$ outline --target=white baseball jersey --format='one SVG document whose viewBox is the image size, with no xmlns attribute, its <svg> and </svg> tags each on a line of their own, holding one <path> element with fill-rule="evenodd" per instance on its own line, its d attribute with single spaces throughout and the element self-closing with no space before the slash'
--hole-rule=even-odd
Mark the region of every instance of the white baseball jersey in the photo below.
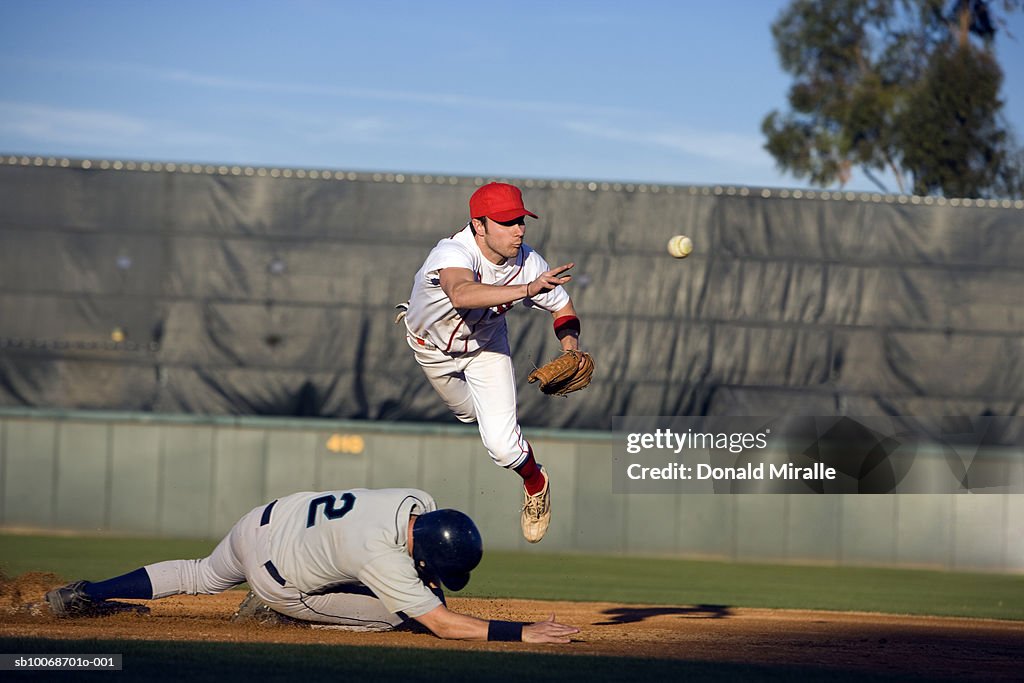
<svg viewBox="0 0 1024 683">
<path fill-rule="evenodd" d="M 282 578 L 302 592 L 316 594 L 336 585 L 361 583 L 370 588 L 391 613 L 403 612 L 411 617 L 422 616 L 442 603 L 423 583 L 407 550 L 409 515 L 430 513 L 438 508 L 430 495 L 418 489 L 353 489 L 345 491 L 311 492 L 296 493 L 277 500 L 270 514 L 269 556 Z"/>
<path fill-rule="evenodd" d="M 405 322 L 409 333 L 432 344 L 445 353 L 460 353 L 503 346 L 507 341 L 507 327 L 504 314 L 522 299 L 506 304 L 485 309 L 455 309 L 440 285 L 439 271 L 446 267 L 466 268 L 474 273 L 476 281 L 489 285 L 510 286 L 528 284 L 550 268 L 543 257 L 526 244 L 522 245 L 516 258 L 497 266 L 485 258 L 474 238 L 470 223 L 465 228 L 453 235 L 438 242 L 415 277 Z M 526 307 L 537 306 L 551 312 L 558 311 L 569 303 L 569 294 L 559 285 L 552 290 L 526 299 Z"/>
</svg>

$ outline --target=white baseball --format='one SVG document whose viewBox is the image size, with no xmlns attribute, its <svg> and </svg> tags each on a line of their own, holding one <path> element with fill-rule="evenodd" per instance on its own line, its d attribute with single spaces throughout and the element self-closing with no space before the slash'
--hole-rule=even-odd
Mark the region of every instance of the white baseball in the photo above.
<svg viewBox="0 0 1024 683">
<path fill-rule="evenodd" d="M 669 254 L 676 258 L 684 258 L 692 252 L 693 248 L 692 240 L 688 237 L 683 235 L 675 235 L 669 241 L 667 247 Z"/>
</svg>

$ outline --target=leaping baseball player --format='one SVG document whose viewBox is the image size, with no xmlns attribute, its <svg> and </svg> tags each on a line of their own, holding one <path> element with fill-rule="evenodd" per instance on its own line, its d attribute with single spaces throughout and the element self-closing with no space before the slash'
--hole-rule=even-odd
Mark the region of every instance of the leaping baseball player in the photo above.
<svg viewBox="0 0 1024 683">
<path fill-rule="evenodd" d="M 467 584 L 482 555 L 482 541 L 476 526 L 466 514 L 450 509 L 438 510 L 432 496 L 418 489 L 354 489 L 337 491 L 296 493 L 255 508 L 240 519 L 207 558 L 165 561 L 145 566 L 123 575 L 98 582 L 78 581 L 45 594 L 52 612 L 59 617 L 92 616 L 130 606 L 115 599 L 157 599 L 180 594 L 216 594 L 248 581 L 251 591 L 240 609 L 255 615 L 259 609 L 299 622 L 352 630 L 379 631 L 394 629 L 412 618 L 441 638 L 473 640 L 509 640 L 538 643 L 566 643 L 579 630 L 551 619 L 530 624 L 480 619 L 446 609 L 442 586 L 457 592 Z"/>
<path fill-rule="evenodd" d="M 416 275 L 404 315 L 408 342 L 428 380 L 460 422 L 477 422 L 484 447 L 497 465 L 514 470 L 522 478 L 525 492 L 521 518 L 522 535 L 532 544 L 542 540 L 549 526 L 551 511 L 550 481 L 546 470 L 538 462 L 518 423 L 515 376 L 512 363 L 505 314 L 518 303 L 543 309 L 552 314 L 554 330 L 564 352 L 579 350 L 580 323 L 570 297 L 562 286 L 572 279 L 566 272 L 575 265 L 571 262 L 551 269 L 543 257 L 524 242 L 526 217 L 539 218 L 525 207 L 520 189 L 504 183 L 488 183 L 474 192 L 469 201 L 470 219 L 463 229 L 437 243 Z"/>
</svg>

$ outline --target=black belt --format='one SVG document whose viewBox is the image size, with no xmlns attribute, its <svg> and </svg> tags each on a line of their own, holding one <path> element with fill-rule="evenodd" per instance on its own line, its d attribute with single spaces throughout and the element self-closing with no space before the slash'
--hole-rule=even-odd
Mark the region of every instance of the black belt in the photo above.
<svg viewBox="0 0 1024 683">
<path fill-rule="evenodd" d="M 282 586 L 286 586 L 286 582 L 272 562 L 268 560 L 263 566 L 274 580 Z M 274 500 L 266 506 L 262 514 L 261 518 L 260 527 L 265 526 L 270 523 L 272 511 L 278 501 Z"/>
<path fill-rule="evenodd" d="M 355 583 L 337 583 L 328 585 L 309 591 L 306 595 L 315 596 L 331 594 L 344 594 L 359 595 L 377 598 L 376 594 L 369 588 L 363 584 Z"/>
<path fill-rule="evenodd" d="M 282 586 L 287 585 L 285 580 L 278 571 L 274 564 L 268 560 L 263 566 L 274 580 Z"/>
<path fill-rule="evenodd" d="M 261 519 L 260 526 L 264 526 L 269 524 L 271 517 L 272 510 L 276 504 L 277 500 L 275 500 L 268 504 L 264 510 Z"/>
</svg>

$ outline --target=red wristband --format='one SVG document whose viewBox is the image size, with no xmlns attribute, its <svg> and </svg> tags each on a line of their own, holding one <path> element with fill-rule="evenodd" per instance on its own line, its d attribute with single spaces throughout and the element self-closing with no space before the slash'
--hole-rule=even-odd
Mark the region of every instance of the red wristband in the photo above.
<svg viewBox="0 0 1024 683">
<path fill-rule="evenodd" d="M 575 331 L 577 336 L 580 334 L 581 328 L 580 320 L 574 315 L 566 315 L 558 318 L 554 321 L 553 326 L 556 336 L 565 331 Z"/>
</svg>

